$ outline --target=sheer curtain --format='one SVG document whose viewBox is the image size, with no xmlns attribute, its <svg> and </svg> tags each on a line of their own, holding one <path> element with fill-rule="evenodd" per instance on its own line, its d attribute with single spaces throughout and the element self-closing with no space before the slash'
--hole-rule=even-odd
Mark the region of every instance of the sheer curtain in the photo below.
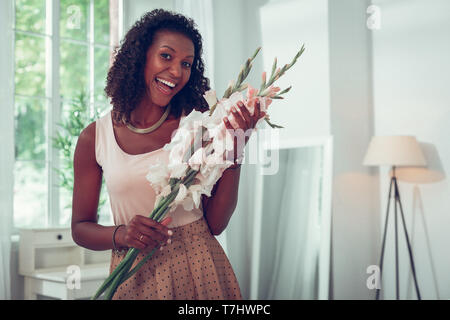
<svg viewBox="0 0 450 320">
<path fill-rule="evenodd" d="M 11 295 L 11 280 L 10 267 L 11 245 L 11 216 L 12 208 L 7 207 L 2 201 L 2 208 L 0 218 L 0 300 L 10 299 Z"/>
<path fill-rule="evenodd" d="M 205 74 L 210 80 L 210 87 L 214 89 L 214 35 L 213 12 L 212 0 L 175 0 L 175 11 L 187 16 L 194 20 L 203 39 L 203 58 L 205 65 Z"/>
<path fill-rule="evenodd" d="M 303 147 L 292 149 L 283 149 L 279 151 L 279 171 L 274 175 L 267 175 L 263 177 L 262 209 L 261 216 L 261 235 L 260 240 L 253 244 L 253 250 L 260 250 L 257 281 L 258 281 L 257 299 L 318 299 L 318 267 L 320 248 L 320 195 L 322 170 L 321 165 L 321 147 Z"/>
<path fill-rule="evenodd" d="M 266 210 L 262 211 L 264 215 L 271 215 L 272 220 L 268 227 L 275 230 L 274 237 L 263 237 L 261 241 L 261 247 L 265 249 L 267 241 L 274 241 L 273 252 L 264 252 L 262 263 L 271 263 L 265 274 L 261 274 L 260 282 L 268 281 L 268 287 L 266 292 L 259 292 L 262 299 L 318 299 L 318 262 L 320 246 L 319 211 L 320 163 L 318 155 L 321 148 L 308 147 L 304 148 L 285 150 L 280 151 L 280 174 L 269 178 L 267 182 L 276 184 L 278 191 L 272 192 L 272 197 L 263 199 L 272 203 L 274 210 L 270 212 Z"/>
<path fill-rule="evenodd" d="M 0 299 L 11 299 L 10 263 L 11 249 L 11 235 L 13 208 L 13 186 L 14 152 L 14 132 L 13 83 L 13 67 L 14 63 L 13 50 L 12 19 L 12 1 L 0 1 L 0 41 L 3 45 L 3 49 L 0 52 L 0 84 L 0 99 L 2 107 L 2 117 L 0 117 L 0 144 L 2 147 L 0 154 Z"/>
</svg>

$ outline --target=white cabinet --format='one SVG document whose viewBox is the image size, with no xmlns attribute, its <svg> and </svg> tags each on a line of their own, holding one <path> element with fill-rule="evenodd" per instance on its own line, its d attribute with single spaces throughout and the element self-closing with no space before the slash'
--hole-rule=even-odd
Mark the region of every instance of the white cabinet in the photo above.
<svg viewBox="0 0 450 320">
<path fill-rule="evenodd" d="M 35 229 L 20 229 L 19 260 L 19 274 L 24 276 L 25 291 L 24 295 L 25 299 L 36 299 L 38 295 L 54 298 L 65 299 L 81 299 L 91 297 L 109 274 L 109 266 L 111 251 L 93 251 L 80 247 L 73 241 L 70 228 L 47 228 Z"/>
</svg>

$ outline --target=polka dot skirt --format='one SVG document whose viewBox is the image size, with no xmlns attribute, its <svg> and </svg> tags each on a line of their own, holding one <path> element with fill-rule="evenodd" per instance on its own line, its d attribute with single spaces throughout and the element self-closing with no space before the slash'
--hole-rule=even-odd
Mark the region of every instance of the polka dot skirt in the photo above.
<svg viewBox="0 0 450 320">
<path fill-rule="evenodd" d="M 242 299 L 240 288 L 230 263 L 220 244 L 210 232 L 206 220 L 202 218 L 189 224 L 171 229 L 173 232 L 171 244 L 165 244 L 163 250 L 157 250 L 154 254 L 135 275 L 122 284 L 117 290 L 113 299 L 151 299 L 168 300 L 172 299 L 193 300 L 238 300 Z M 119 253 L 113 250 L 110 269 L 111 273 L 124 257 L 126 253 Z M 143 259 L 149 250 L 144 250 L 137 258 L 133 266 Z"/>
</svg>

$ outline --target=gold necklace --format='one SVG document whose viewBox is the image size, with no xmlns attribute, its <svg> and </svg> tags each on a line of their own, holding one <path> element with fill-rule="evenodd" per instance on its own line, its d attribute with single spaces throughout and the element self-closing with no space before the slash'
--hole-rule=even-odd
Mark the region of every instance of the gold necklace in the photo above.
<svg viewBox="0 0 450 320">
<path fill-rule="evenodd" d="M 127 128 L 133 132 L 140 134 L 144 134 L 149 133 L 155 130 L 161 126 L 161 125 L 165 120 L 169 114 L 170 113 L 171 105 L 169 104 L 161 118 L 154 124 L 151 126 L 147 128 L 141 129 L 142 128 L 137 128 L 131 125 L 131 123 L 125 121 L 124 117 L 122 117 L 122 121 L 127 127 Z"/>
</svg>

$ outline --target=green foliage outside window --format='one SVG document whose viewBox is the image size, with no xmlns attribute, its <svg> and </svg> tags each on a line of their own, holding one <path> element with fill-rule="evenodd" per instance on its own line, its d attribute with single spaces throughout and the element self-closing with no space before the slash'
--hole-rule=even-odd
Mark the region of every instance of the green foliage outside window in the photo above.
<svg viewBox="0 0 450 320">
<path fill-rule="evenodd" d="M 99 118 L 100 114 L 99 110 L 95 109 L 92 116 L 91 114 L 88 101 L 89 96 L 82 90 L 69 106 L 62 118 L 65 120 L 58 124 L 59 129 L 55 137 L 53 137 L 53 146 L 60 151 L 62 156 L 60 164 L 60 168 L 53 168 L 59 173 L 60 181 L 60 185 L 72 194 L 74 178 L 73 165 L 74 152 L 78 138 L 84 128 Z M 107 201 L 103 178 L 102 179 L 102 187 L 99 202 L 99 210 L 104 206 Z M 66 205 L 71 206 L 71 203 Z"/>
<path fill-rule="evenodd" d="M 19 227 L 29 227 L 46 226 L 50 211 L 56 210 L 57 220 L 60 225 L 70 225 L 73 178 L 73 153 L 79 133 L 91 122 L 95 120 L 109 105 L 103 90 L 110 61 L 110 31 L 109 0 L 13 0 L 15 11 L 14 27 L 15 47 L 15 75 L 14 79 L 15 107 L 15 154 L 14 177 L 14 226 Z M 49 173 L 52 169 L 54 158 L 48 153 L 52 146 L 60 151 L 60 159 L 58 167 L 59 185 L 59 209 L 51 206 L 56 187 L 52 186 Z M 50 19 L 59 19 L 59 42 L 59 58 L 55 64 L 47 54 L 54 43 L 47 27 Z M 63 120 L 60 124 L 58 135 L 53 139 L 47 130 L 51 127 L 48 121 L 54 121 L 59 113 Z M 58 104 L 47 86 L 57 73 L 59 81 L 59 91 Z M 109 216 L 109 209 L 104 206 L 107 196 L 102 190 L 99 204 L 100 220 L 105 219 Z M 50 9 L 59 2 L 59 15 Z M 91 117 L 89 109 L 95 106 L 96 113 Z M 90 91 L 90 96 L 85 92 Z"/>
</svg>

